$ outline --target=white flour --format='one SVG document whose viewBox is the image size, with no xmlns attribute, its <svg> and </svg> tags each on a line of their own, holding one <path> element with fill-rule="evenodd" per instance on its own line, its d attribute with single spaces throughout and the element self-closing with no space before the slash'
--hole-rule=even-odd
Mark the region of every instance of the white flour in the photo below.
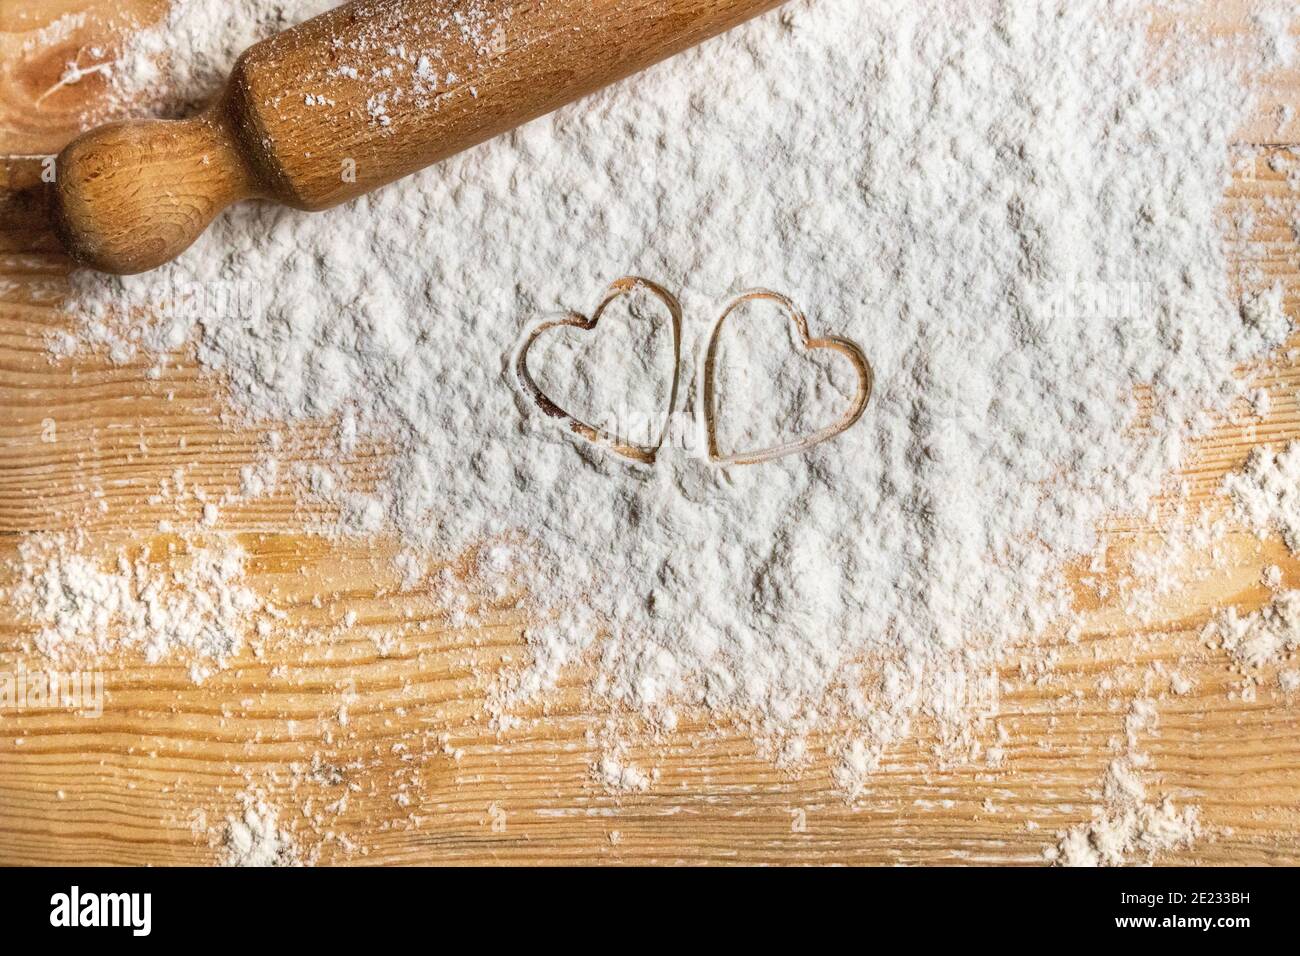
<svg viewBox="0 0 1300 956">
<path fill-rule="evenodd" d="M 190 659 L 195 680 L 240 651 L 249 635 L 266 632 L 275 616 L 262 597 L 244 583 L 245 553 L 230 536 L 217 536 L 211 541 L 186 543 L 175 557 L 118 551 L 106 559 L 80 551 L 80 541 L 58 534 L 29 536 L 21 543 L 15 567 L 17 583 L 0 593 L 35 630 L 33 648 L 52 660 L 71 662 L 122 651 L 139 651 L 150 663 L 183 656 Z"/>
<path fill-rule="evenodd" d="M 1219 613 L 1205 628 L 1204 637 L 1220 645 L 1239 664 L 1246 668 L 1258 668 L 1286 661 L 1300 646 L 1300 589 L 1277 593 L 1269 604 L 1258 611 L 1241 615 L 1234 606 Z"/>
<path fill-rule="evenodd" d="M 1158 732 L 1158 714 L 1154 701 L 1143 697 L 1133 702 L 1125 720 L 1126 735 L 1124 753 L 1111 761 L 1102 779 L 1099 793 L 1103 808 L 1094 811 L 1093 819 L 1061 833 L 1057 845 L 1046 850 L 1045 858 L 1059 865 L 1075 867 L 1119 866 L 1127 863 L 1148 861 L 1159 852 L 1189 847 L 1204 833 L 1196 807 L 1177 807 L 1168 795 L 1151 800 L 1145 780 L 1151 769 L 1151 758 L 1139 748 L 1140 735 Z"/>
<path fill-rule="evenodd" d="M 1224 482 L 1224 490 L 1233 500 L 1237 517 L 1258 534 L 1279 534 L 1292 553 L 1300 553 L 1300 442 L 1296 442 L 1279 451 L 1269 447 L 1260 447 L 1253 450 L 1242 470 L 1228 475 Z"/>
<path fill-rule="evenodd" d="M 89 68 L 107 73 L 110 93 L 94 107 L 94 120 L 101 121 L 127 115 L 156 116 L 180 116 L 202 105 L 224 82 L 237 56 L 257 41 L 338 5 L 334 0 L 231 0 L 219 5 L 193 0 L 176 0 L 158 24 L 132 31 L 122 49 L 93 63 L 70 64 L 64 80 L 74 79 Z"/>
<path fill-rule="evenodd" d="M 1300 442 L 1293 442 L 1284 448 L 1260 447 L 1253 450 L 1242 469 L 1226 476 L 1222 489 L 1232 500 L 1236 518 L 1261 537 L 1278 535 L 1292 554 L 1300 553 Z M 1265 582 L 1273 592 L 1270 602 L 1257 611 L 1241 614 L 1234 606 L 1222 610 L 1207 624 L 1203 635 L 1208 642 L 1223 648 L 1242 670 L 1248 688 L 1257 682 L 1257 669 L 1281 664 L 1291 659 L 1300 645 L 1300 590 L 1282 590 L 1280 569 L 1273 567 Z M 1283 671 L 1277 676 L 1284 692 L 1290 679 Z"/>
<path fill-rule="evenodd" d="M 963 721 L 1004 641 L 1050 629 L 1070 611 L 1058 565 L 1093 548 L 1099 519 L 1143 507 L 1216 410 L 1243 392 L 1232 370 L 1285 338 L 1290 323 L 1232 299 L 1218 213 L 1229 172 L 1229 139 L 1252 102 L 1243 67 L 1278 68 L 1291 56 L 1277 16 L 1234 42 L 1178 34 L 1150 41 L 1141 2 L 821 0 L 796 3 L 634 80 L 347 207 L 315 217 L 256 203 L 232 210 L 182 259 L 155 274 L 122 281 L 81 273 L 68 309 L 85 320 L 57 349 L 165 353 L 194 338 L 201 362 L 226 376 L 234 405 L 253 418 L 293 421 L 340 415 L 339 457 L 373 435 L 393 452 L 387 477 L 373 495 L 349 489 L 340 472 L 314 475 L 311 490 L 338 503 L 342 532 L 401 534 L 407 581 L 447 597 L 521 587 L 532 616 L 530 664 L 501 687 L 500 706 L 547 689 L 568 666 L 595 660 L 594 694 L 672 725 L 682 702 L 737 716 L 799 757 L 799 739 L 814 727 L 840 726 L 841 785 L 851 793 L 918 713 Z M 807 312 L 813 335 L 847 335 L 868 353 L 877 385 L 864 419 L 804 455 L 724 471 L 699 459 L 697 358 L 729 297 L 757 285 L 783 292 Z M 524 326 L 561 308 L 590 312 L 614 278 L 648 276 L 680 298 L 684 317 L 682 389 L 668 444 L 653 469 L 634 465 L 556 427 L 521 398 L 508 363 Z M 318 5 L 186 0 L 118 66 L 115 89 L 172 105 L 201 99 L 250 37 Z M 834 367 L 790 368 L 789 324 L 780 315 L 745 323 L 755 342 L 724 368 L 726 400 L 753 409 L 754 420 L 726 419 L 726 440 L 744 444 L 803 434 L 835 418 L 852 387 Z M 645 351 L 599 347 L 550 357 L 575 364 L 547 381 L 575 403 L 616 401 Z M 490 541 L 470 581 L 422 579 L 422 555 L 444 557 Z M 129 310 L 172 297 L 198 297 L 192 310 L 149 321 Z M 1135 389 L 1151 386 L 1156 412 L 1140 429 Z M 164 39 L 176 45 L 168 62 L 152 65 Z M 654 381 L 638 401 L 659 408 Z"/>
<path fill-rule="evenodd" d="M 1132 761 L 1125 757 L 1112 761 L 1102 786 L 1108 809 L 1090 822 L 1075 827 L 1063 834 L 1057 846 L 1047 856 L 1059 865 L 1078 867 L 1114 866 L 1130 862 L 1133 856 L 1149 858 L 1159 852 L 1191 846 L 1201 832 L 1198 810 L 1190 807 L 1179 808 L 1167 797 L 1157 801 L 1148 800 L 1145 788 Z"/>
<path fill-rule="evenodd" d="M 292 834 L 280 827 L 277 810 L 260 799 L 246 793 L 241 798 L 245 804 L 242 816 L 228 818 L 219 836 L 218 853 L 218 865 L 233 867 L 281 867 L 301 865 L 302 861 Z"/>
</svg>

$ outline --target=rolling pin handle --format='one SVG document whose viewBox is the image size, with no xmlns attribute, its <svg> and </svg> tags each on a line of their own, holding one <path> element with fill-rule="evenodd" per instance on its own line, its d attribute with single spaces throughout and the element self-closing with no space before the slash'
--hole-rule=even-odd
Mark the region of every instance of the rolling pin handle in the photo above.
<svg viewBox="0 0 1300 956">
<path fill-rule="evenodd" d="M 150 120 L 119 122 L 97 128 L 72 142 L 56 159 L 51 218 L 57 235 L 73 259 L 81 265 L 119 275 L 142 273 L 172 260 L 197 240 L 217 214 L 234 202 L 262 194 L 256 174 L 245 161 L 230 127 L 224 98 L 202 113 L 186 120 Z"/>
</svg>

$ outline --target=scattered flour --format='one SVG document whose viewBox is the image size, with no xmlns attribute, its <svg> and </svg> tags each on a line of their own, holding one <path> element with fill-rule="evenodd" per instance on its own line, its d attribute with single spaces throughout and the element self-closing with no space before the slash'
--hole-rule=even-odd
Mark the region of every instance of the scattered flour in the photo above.
<svg viewBox="0 0 1300 956">
<path fill-rule="evenodd" d="M 1300 670 L 1296 669 L 1279 672 L 1278 679 L 1279 687 L 1283 693 L 1289 697 L 1296 695 L 1300 690 Z"/>
<path fill-rule="evenodd" d="M 374 441 L 391 457 L 380 486 L 363 492 L 329 471 L 300 482 L 301 491 L 336 503 L 341 534 L 400 533 L 403 573 L 418 581 L 422 555 L 445 558 L 481 546 L 496 558 L 441 590 L 521 588 L 530 617 L 528 665 L 504 679 L 495 700 L 505 722 L 514 703 L 547 690 L 573 665 L 595 664 L 594 696 L 671 726 L 681 705 L 703 705 L 801 753 L 800 739 L 815 729 L 837 727 L 841 786 L 851 793 L 920 714 L 962 724 L 1007 640 L 1066 626 L 1071 610 L 1059 565 L 1094 549 L 1101 518 L 1142 510 L 1213 417 L 1247 395 L 1233 369 L 1282 343 L 1292 327 L 1272 289 L 1238 300 L 1229 286 L 1221 212 L 1233 131 L 1252 106 L 1252 70 L 1287 66 L 1286 20 L 1270 15 L 1235 39 L 1149 31 L 1145 2 L 802 0 L 631 81 L 346 207 L 315 218 L 261 203 L 234 208 L 183 258 L 154 274 L 123 280 L 79 272 L 68 306 L 79 325 L 52 345 L 61 354 L 99 347 L 122 361 L 142 352 L 163 363 L 186 342 L 229 383 L 232 403 L 251 420 L 337 419 L 340 459 Z M 865 417 L 845 433 L 802 454 L 750 467 L 719 468 L 701 455 L 699 357 L 721 311 L 739 291 L 774 288 L 806 310 L 813 335 L 846 335 L 868 353 L 877 387 Z M 632 274 L 654 279 L 682 304 L 681 391 L 656 465 L 634 465 L 539 414 L 515 382 L 511 360 L 524 328 L 561 308 L 590 312 L 612 280 Z M 246 41 L 320 5 L 181 0 L 161 27 L 136 38 L 114 71 L 113 88 L 153 109 L 203 100 Z M 756 316 L 742 331 L 761 340 L 727 368 L 728 398 L 757 410 L 754 422 L 727 425 L 735 441 L 819 427 L 845 395 L 833 369 L 789 374 L 788 322 Z M 1121 847 L 1173 844 L 1195 821 L 1134 798 L 1085 842 L 1104 863 Z M 605 385 L 635 380 L 643 351 L 599 348 L 551 357 L 575 367 L 547 381 L 570 399 L 610 400 Z M 198 307 L 147 317 L 143 308 L 183 289 Z"/>
<path fill-rule="evenodd" d="M 1147 800 L 1145 788 L 1130 758 L 1119 758 L 1110 765 L 1103 782 L 1109 809 L 1089 823 L 1079 825 L 1066 832 L 1047 856 L 1059 865 L 1080 867 L 1117 866 L 1130 862 L 1133 856 L 1151 857 L 1158 852 L 1189 847 L 1201 833 L 1198 810 L 1193 807 L 1178 809 L 1168 797 L 1155 802 Z"/>
<path fill-rule="evenodd" d="M 173 0 L 160 22 L 131 30 L 118 52 L 107 52 L 96 66 L 107 74 L 108 94 L 95 102 L 89 120 L 100 122 L 132 116 L 180 116 L 202 105 L 224 82 L 236 58 L 252 44 L 338 5 L 337 0 L 225 0 L 219 14 L 208 0 Z M 64 80 L 75 82 L 86 69 L 84 64 L 70 64 Z"/>
<path fill-rule="evenodd" d="M 613 792 L 641 792 L 650 788 L 652 779 L 657 773 L 649 774 L 634 765 L 626 762 L 617 754 L 610 753 L 602 756 L 594 768 L 596 778 L 603 787 Z"/>
<path fill-rule="evenodd" d="M 1300 442 L 1293 442 L 1280 452 L 1268 447 L 1255 447 L 1241 471 L 1228 474 L 1224 481 L 1224 490 L 1233 500 L 1237 517 L 1258 534 L 1280 534 L 1291 553 L 1300 554 Z"/>
<path fill-rule="evenodd" d="M 1260 536 L 1278 534 L 1292 554 L 1300 554 L 1300 442 L 1294 442 L 1279 450 L 1265 446 L 1254 449 L 1242 469 L 1227 476 L 1222 487 L 1232 500 L 1236 517 Z M 1272 567 L 1265 570 L 1264 583 L 1274 592 L 1270 602 L 1258 611 L 1242 615 L 1234 606 L 1222 610 L 1206 626 L 1203 636 L 1210 644 L 1222 647 L 1247 673 L 1248 680 L 1254 680 L 1252 670 L 1285 663 L 1300 646 L 1300 590 L 1283 590 L 1281 569 Z M 1279 684 L 1284 693 L 1289 693 L 1287 671 L 1278 675 Z"/>
<path fill-rule="evenodd" d="M 1205 628 L 1204 637 L 1220 646 L 1243 667 L 1256 668 L 1282 663 L 1300 647 L 1300 591 L 1292 590 L 1277 593 L 1269 604 L 1257 612 L 1241 615 L 1235 607 L 1228 607 L 1215 616 Z"/>
<path fill-rule="evenodd" d="M 1279 282 L 1267 288 L 1248 293 L 1242 302 L 1241 313 L 1243 324 L 1255 330 L 1266 339 L 1276 341 L 1283 339 L 1289 334 L 1292 324 L 1284 308 L 1284 288 Z"/>
<path fill-rule="evenodd" d="M 11 570 L 19 580 L 2 594 L 34 629 L 33 648 L 55 661 L 74 661 L 126 651 L 141 652 L 150 663 L 186 655 L 195 663 L 191 673 L 197 679 L 239 652 L 260 622 L 269 622 L 276 615 L 261 596 L 245 583 L 245 555 L 230 537 L 215 536 L 210 542 L 196 543 L 161 561 L 145 553 L 131 554 L 124 548 L 106 560 L 82 552 L 76 536 L 49 534 L 24 537 Z"/>
<path fill-rule="evenodd" d="M 220 865 L 231 867 L 281 867 L 302 865 L 302 860 L 292 834 L 280 828 L 277 810 L 264 801 L 246 797 L 243 816 L 228 818 L 219 836 L 218 859 Z"/>
<path fill-rule="evenodd" d="M 1081 867 L 1116 866 L 1132 862 L 1135 857 L 1148 860 L 1159 852 L 1190 847 L 1202 834 L 1198 810 L 1194 807 L 1177 808 L 1168 796 L 1155 800 L 1149 799 L 1143 776 L 1150 768 L 1150 758 L 1139 749 L 1139 734 L 1157 731 L 1158 717 L 1153 701 L 1143 698 L 1134 702 L 1126 718 L 1125 753 L 1110 763 L 1101 783 L 1101 796 L 1105 809 L 1097 812 L 1093 820 L 1076 826 L 1060 835 L 1058 843 L 1046 851 L 1046 858 L 1059 865 Z"/>
</svg>

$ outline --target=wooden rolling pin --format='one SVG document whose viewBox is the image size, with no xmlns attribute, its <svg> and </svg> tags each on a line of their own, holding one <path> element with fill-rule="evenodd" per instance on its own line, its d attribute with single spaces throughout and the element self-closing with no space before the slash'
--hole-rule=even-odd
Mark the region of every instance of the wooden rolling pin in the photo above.
<svg viewBox="0 0 1300 956">
<path fill-rule="evenodd" d="M 220 210 L 243 198 L 271 199 L 302 210 L 320 210 L 339 204 L 428 166 L 647 67 L 776 6 L 784 0 L 357 0 L 251 47 L 238 62 L 221 96 L 201 114 L 187 120 L 125 122 L 94 129 L 72 142 L 57 159 L 51 214 L 59 238 L 76 262 L 106 272 L 128 274 L 150 270 L 174 258 L 194 242 Z"/>
</svg>

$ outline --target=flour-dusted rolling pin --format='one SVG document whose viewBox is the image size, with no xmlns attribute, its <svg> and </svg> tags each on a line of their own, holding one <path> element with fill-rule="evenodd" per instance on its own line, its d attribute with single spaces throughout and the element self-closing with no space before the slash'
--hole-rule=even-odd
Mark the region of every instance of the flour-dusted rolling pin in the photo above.
<svg viewBox="0 0 1300 956">
<path fill-rule="evenodd" d="M 351 199 L 428 166 L 647 67 L 776 6 L 784 0 L 357 0 L 251 47 L 238 62 L 221 96 L 204 112 L 189 120 L 124 122 L 94 129 L 71 143 L 56 160 L 52 215 L 57 235 L 76 262 L 108 273 L 131 274 L 155 268 L 186 250 L 225 206 L 245 198 L 271 199 L 304 210 L 320 210 Z"/>
</svg>

